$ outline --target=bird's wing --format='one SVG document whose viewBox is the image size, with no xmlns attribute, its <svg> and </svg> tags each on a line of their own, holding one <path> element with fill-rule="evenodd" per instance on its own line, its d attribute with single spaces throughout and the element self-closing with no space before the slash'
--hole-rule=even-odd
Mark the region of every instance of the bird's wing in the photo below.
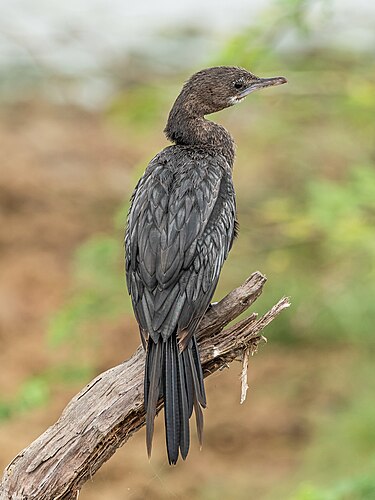
<svg viewBox="0 0 375 500">
<path fill-rule="evenodd" d="M 186 150 L 179 150 L 177 157 L 167 150 L 159 155 L 151 162 L 134 193 L 129 214 L 126 238 L 126 260 L 127 282 L 137 320 L 144 335 L 150 334 L 155 341 L 161 336 L 166 339 L 176 330 L 181 340 L 187 343 L 208 306 L 215 290 L 221 268 L 233 241 L 235 230 L 235 199 L 229 168 L 224 159 L 205 155 L 198 156 Z"/>
</svg>

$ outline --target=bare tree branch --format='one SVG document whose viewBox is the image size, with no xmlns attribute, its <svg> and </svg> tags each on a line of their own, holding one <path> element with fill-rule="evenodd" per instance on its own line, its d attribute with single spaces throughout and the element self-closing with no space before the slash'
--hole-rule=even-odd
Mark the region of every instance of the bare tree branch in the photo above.
<svg viewBox="0 0 375 500">
<path fill-rule="evenodd" d="M 0 487 L 0 500 L 45 500 L 58 499 L 71 500 L 77 498 L 78 493 L 87 479 L 93 476 L 96 472 L 132 434 L 139 430 L 145 424 L 145 413 L 143 405 L 143 384 L 144 352 L 140 346 L 130 359 L 99 375 L 71 400 L 56 423 L 49 428 L 31 444 L 17 455 L 5 470 Z M 256 312 L 223 331 L 225 326 L 249 307 L 261 294 L 266 278 L 257 271 L 247 279 L 244 284 L 231 292 L 222 300 L 210 308 L 202 321 L 197 335 L 205 377 L 242 355 L 248 348 L 255 349 L 262 337 L 261 332 L 281 311 L 290 305 L 288 298 L 283 298 L 269 311 L 258 319 Z M 160 402 L 158 410 L 163 406 Z"/>
</svg>

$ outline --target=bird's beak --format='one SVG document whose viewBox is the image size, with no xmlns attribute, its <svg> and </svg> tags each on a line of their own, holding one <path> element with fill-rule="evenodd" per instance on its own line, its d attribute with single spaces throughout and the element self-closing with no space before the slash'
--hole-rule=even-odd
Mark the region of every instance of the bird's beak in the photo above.
<svg viewBox="0 0 375 500">
<path fill-rule="evenodd" d="M 249 94 L 255 91 L 271 86 L 281 85 L 287 83 L 287 79 L 285 77 L 279 76 L 278 77 L 264 78 L 257 78 L 251 82 L 249 86 L 238 96 L 241 98 L 245 97 Z"/>
</svg>

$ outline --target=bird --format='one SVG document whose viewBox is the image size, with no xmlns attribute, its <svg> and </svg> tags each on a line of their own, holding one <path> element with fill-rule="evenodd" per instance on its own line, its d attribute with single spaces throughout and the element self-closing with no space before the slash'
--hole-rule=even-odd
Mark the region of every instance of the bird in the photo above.
<svg viewBox="0 0 375 500">
<path fill-rule="evenodd" d="M 241 102 L 251 93 L 257 90 L 286 83 L 286 77 L 261 78 L 243 68 L 232 66 L 217 66 L 201 70 L 187 80 L 170 111 L 164 133 L 171 143 L 151 160 L 132 194 L 125 236 L 126 281 L 143 346 L 146 352 L 144 382 L 144 404 L 146 416 L 146 446 L 149 459 L 151 455 L 155 419 L 159 400 L 163 399 L 167 457 L 170 465 L 175 465 L 180 457 L 186 460 L 190 445 L 190 419 L 194 409 L 198 439 L 201 447 L 203 439 L 203 410 L 207 406 L 203 375 L 195 333 L 202 318 L 209 307 L 223 266 L 238 231 L 235 195 L 232 177 L 235 149 L 233 138 L 224 127 L 205 117 Z"/>
</svg>

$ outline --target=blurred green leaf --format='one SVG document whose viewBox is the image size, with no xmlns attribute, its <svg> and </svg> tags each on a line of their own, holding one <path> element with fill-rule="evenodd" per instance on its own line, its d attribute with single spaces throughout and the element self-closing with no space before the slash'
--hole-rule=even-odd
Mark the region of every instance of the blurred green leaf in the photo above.
<svg viewBox="0 0 375 500">
<path fill-rule="evenodd" d="M 47 381 L 43 377 L 39 376 L 35 376 L 25 381 L 21 388 L 18 396 L 16 405 L 18 410 L 23 411 L 35 408 L 40 406 L 44 404 L 48 401 L 49 397 L 49 387 Z"/>
<path fill-rule="evenodd" d="M 137 132 L 144 132 L 153 127 L 163 116 L 166 103 L 166 93 L 162 85 L 141 85 L 137 84 L 124 90 L 112 103 L 107 113 L 110 119 L 115 123 L 124 127 L 134 128 Z"/>
<path fill-rule="evenodd" d="M 373 500 L 375 497 L 375 479 L 369 475 L 362 477 L 344 480 L 339 482 L 333 487 L 326 490 L 316 488 L 311 485 L 302 485 L 296 494 L 292 496 L 290 500 Z"/>
<path fill-rule="evenodd" d="M 51 318 L 48 336 L 51 345 L 58 345 L 62 342 L 76 340 L 82 327 L 96 319 L 111 318 L 126 310 L 128 305 L 123 266 L 123 246 L 121 240 L 105 236 L 96 236 L 78 248 L 75 258 L 74 267 L 75 273 L 76 289 L 71 299 Z"/>
</svg>

